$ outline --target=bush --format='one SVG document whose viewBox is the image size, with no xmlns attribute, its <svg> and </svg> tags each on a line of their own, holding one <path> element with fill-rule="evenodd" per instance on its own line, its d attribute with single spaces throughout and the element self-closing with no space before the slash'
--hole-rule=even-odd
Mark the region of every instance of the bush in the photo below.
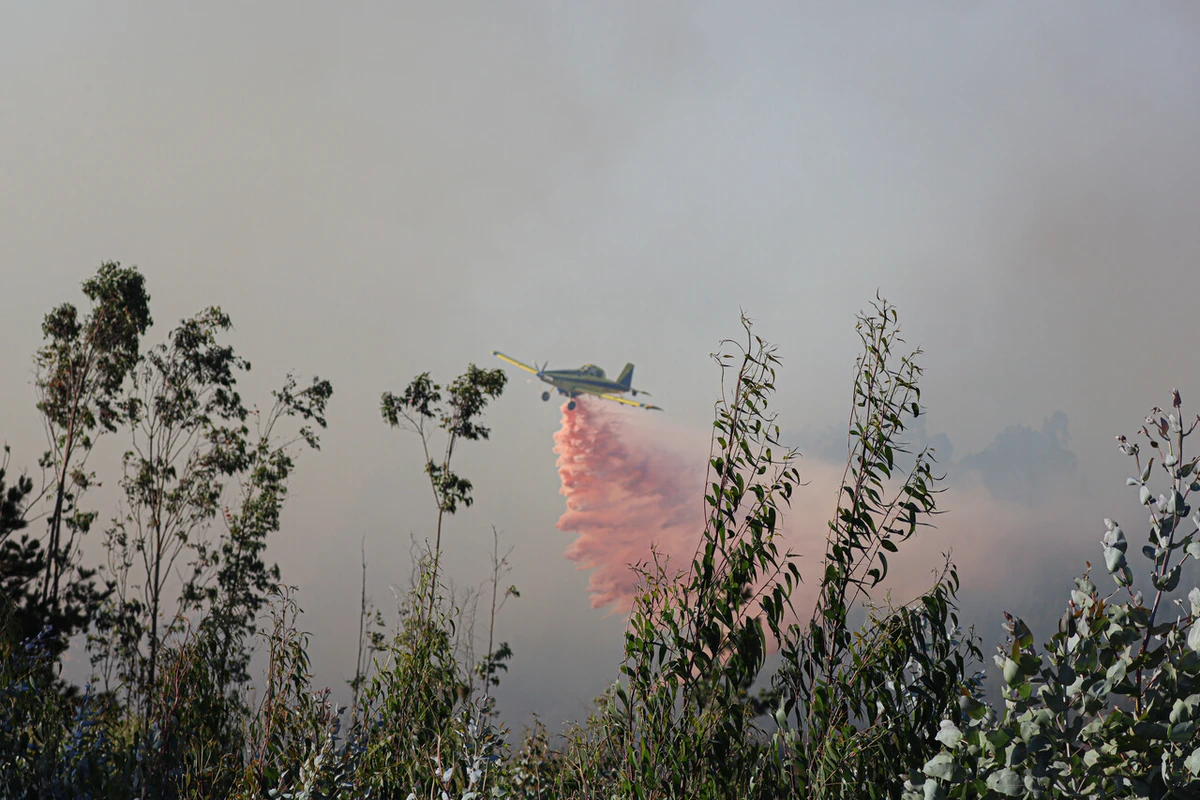
<svg viewBox="0 0 1200 800">
<path fill-rule="evenodd" d="M 1200 488 L 1196 469 L 1199 457 L 1185 458 L 1185 444 L 1200 418 L 1184 429 L 1179 392 L 1172 390 L 1172 412 L 1153 408 L 1140 432 L 1149 454 L 1144 462 L 1140 444 L 1118 435 L 1120 450 L 1134 462 L 1136 475 L 1127 479 L 1149 512 L 1148 543 L 1140 551 L 1150 563 L 1148 577 L 1155 594 L 1148 607 L 1143 592 L 1135 589 L 1133 569 L 1126 557 L 1129 543 L 1120 524 L 1106 518 L 1103 551 L 1106 569 L 1117 588 L 1103 594 L 1087 574 L 1077 580 L 1056 632 L 1039 655 L 1027 624 L 1006 614 L 1008 639 L 994 658 L 1006 685 L 1002 714 L 974 701 L 963 702 L 964 715 L 943 721 L 938 737 L 944 747 L 905 783 L 906 798 L 957 797 L 1189 797 L 1200 796 L 1200 589 L 1192 588 L 1173 619 L 1160 621 L 1163 600 L 1180 590 L 1181 567 L 1190 559 L 1200 558 L 1200 514 L 1193 515 L 1187 499 Z M 1157 462 L 1166 486 L 1156 500 L 1150 486 Z"/>
</svg>

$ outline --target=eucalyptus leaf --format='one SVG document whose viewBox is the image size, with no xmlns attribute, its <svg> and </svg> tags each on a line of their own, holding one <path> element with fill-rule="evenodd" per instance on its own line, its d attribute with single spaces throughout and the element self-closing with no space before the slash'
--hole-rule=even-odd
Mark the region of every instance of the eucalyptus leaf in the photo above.
<svg viewBox="0 0 1200 800">
<path fill-rule="evenodd" d="M 1194 749 L 1190 756 L 1185 760 L 1184 765 L 1193 775 L 1200 776 L 1200 746 L 1199 748 Z"/>
<path fill-rule="evenodd" d="M 1126 563 L 1125 552 L 1114 547 L 1105 547 L 1103 551 L 1107 570 L 1110 574 L 1116 573 Z"/>
<path fill-rule="evenodd" d="M 955 761 L 951 754 L 943 752 L 935 756 L 924 765 L 922 770 L 928 777 L 949 781 L 959 781 L 965 776 L 965 772 Z"/>
<path fill-rule="evenodd" d="M 1154 581 L 1156 587 L 1168 592 L 1173 591 L 1179 583 L 1181 571 L 1181 565 L 1177 565 L 1173 568 L 1164 576 Z"/>
<path fill-rule="evenodd" d="M 963 737 L 962 731 L 949 720 L 943 720 L 940 725 L 940 729 L 935 738 L 948 748 L 953 749 L 959 744 Z"/>
<path fill-rule="evenodd" d="M 1196 715 L 1198 702 L 1200 702 L 1200 695 L 1192 695 L 1187 698 L 1181 698 L 1176 700 L 1172 707 L 1169 717 L 1169 722 L 1173 725 L 1186 721 L 1194 719 Z"/>
<path fill-rule="evenodd" d="M 1017 796 L 1024 793 L 1024 784 L 1018 773 L 1009 768 L 1005 768 L 991 774 L 986 781 L 987 788 L 1007 796 Z"/>
<path fill-rule="evenodd" d="M 1126 552 L 1128 544 L 1124 531 L 1119 525 L 1114 524 L 1105 534 L 1103 540 L 1105 545 L 1116 549 L 1122 552 Z"/>
</svg>

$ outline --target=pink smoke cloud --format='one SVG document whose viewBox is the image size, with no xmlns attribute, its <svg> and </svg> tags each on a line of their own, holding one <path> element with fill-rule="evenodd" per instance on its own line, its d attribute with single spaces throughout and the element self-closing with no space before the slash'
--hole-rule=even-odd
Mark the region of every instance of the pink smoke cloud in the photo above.
<svg viewBox="0 0 1200 800">
<path fill-rule="evenodd" d="M 703 481 L 708 445 L 693 441 L 684 449 L 664 441 L 671 434 L 665 427 L 655 428 L 630 423 L 623 409 L 609 407 L 580 398 L 574 411 L 568 411 L 564 403 L 561 429 L 555 434 L 557 466 L 567 507 L 555 526 L 561 531 L 578 534 L 564 554 L 582 569 L 594 569 L 588 584 L 593 608 L 614 605 L 618 611 L 629 611 L 637 579 L 629 565 L 649 562 L 653 547 L 679 569 L 689 564 L 704 525 Z"/>
</svg>

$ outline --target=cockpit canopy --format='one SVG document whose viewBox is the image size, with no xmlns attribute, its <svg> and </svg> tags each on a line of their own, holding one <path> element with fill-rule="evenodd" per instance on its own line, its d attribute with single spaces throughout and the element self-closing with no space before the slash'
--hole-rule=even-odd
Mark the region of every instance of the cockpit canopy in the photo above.
<svg viewBox="0 0 1200 800">
<path fill-rule="evenodd" d="M 603 369 L 597 366 L 590 364 L 586 364 L 581 367 L 581 373 L 590 377 L 603 378 L 605 377 L 605 373 Z"/>
</svg>

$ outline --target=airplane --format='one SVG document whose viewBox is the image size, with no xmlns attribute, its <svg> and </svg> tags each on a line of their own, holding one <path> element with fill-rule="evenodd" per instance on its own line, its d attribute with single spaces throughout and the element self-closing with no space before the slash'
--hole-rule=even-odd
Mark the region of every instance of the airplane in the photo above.
<svg viewBox="0 0 1200 800">
<path fill-rule="evenodd" d="M 589 394 L 608 400 L 649 410 L 662 410 L 661 407 L 632 400 L 618 395 L 628 392 L 635 396 L 650 393 L 633 389 L 631 384 L 634 364 L 626 364 L 616 381 L 605 377 L 604 369 L 588 363 L 578 369 L 546 370 L 546 363 L 539 368 L 522 363 L 498 351 L 492 351 L 492 355 L 535 375 L 544 382 L 552 385 L 558 393 L 570 398 L 567 407 L 570 411 L 576 407 L 575 398 L 583 394 Z M 547 402 L 551 396 L 551 391 L 543 391 L 542 400 Z"/>
</svg>

